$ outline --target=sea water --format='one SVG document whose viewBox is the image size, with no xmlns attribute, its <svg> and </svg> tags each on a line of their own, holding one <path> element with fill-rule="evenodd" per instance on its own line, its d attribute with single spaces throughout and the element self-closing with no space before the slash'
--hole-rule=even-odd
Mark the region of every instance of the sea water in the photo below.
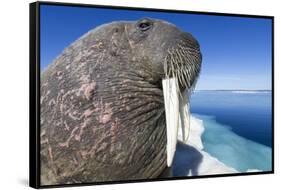
<svg viewBox="0 0 281 190">
<path fill-rule="evenodd" d="M 204 150 L 225 164 L 232 167 L 241 172 L 253 170 L 271 171 L 272 163 L 272 104 L 271 106 L 272 96 L 271 91 L 195 91 L 191 97 L 191 113 L 196 117 L 203 120 L 205 130 L 202 136 Z"/>
</svg>

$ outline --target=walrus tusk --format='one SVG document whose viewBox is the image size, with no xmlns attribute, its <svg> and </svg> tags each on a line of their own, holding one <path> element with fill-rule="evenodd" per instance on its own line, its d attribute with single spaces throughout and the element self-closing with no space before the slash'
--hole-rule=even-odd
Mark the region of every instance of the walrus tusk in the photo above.
<svg viewBox="0 0 281 190">
<path fill-rule="evenodd" d="M 163 79 L 162 82 L 164 98 L 165 108 L 166 123 L 167 137 L 167 147 L 166 145 L 167 152 L 167 166 L 169 167 L 172 165 L 173 159 L 176 149 L 177 140 L 179 124 L 181 126 L 182 134 L 182 138 L 183 142 L 187 141 L 189 131 L 190 123 L 190 107 L 188 101 L 188 96 L 186 92 L 182 93 L 179 97 L 179 89 L 178 84 L 176 78 L 170 78 L 166 79 Z"/>
<path fill-rule="evenodd" d="M 180 112 L 179 116 L 180 124 L 182 132 L 182 141 L 185 142 L 187 141 L 189 132 L 190 124 L 190 106 L 188 100 L 188 96 L 186 92 L 185 92 L 180 96 L 179 107 L 179 112 Z"/>
<path fill-rule="evenodd" d="M 167 144 L 166 148 L 167 150 L 167 165 L 169 168 L 172 164 L 176 148 L 178 131 L 179 119 L 179 93 L 178 89 L 177 80 L 176 78 L 169 78 L 167 79 L 163 79 L 162 82 L 164 98 L 165 108 L 165 112 L 166 120 Z"/>
</svg>

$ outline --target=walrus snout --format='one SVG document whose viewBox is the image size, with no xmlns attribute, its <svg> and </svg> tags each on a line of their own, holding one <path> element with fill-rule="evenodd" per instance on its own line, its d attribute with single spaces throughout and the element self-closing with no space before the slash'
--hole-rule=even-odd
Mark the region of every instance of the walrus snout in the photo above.
<svg viewBox="0 0 281 190">
<path fill-rule="evenodd" d="M 196 78 L 197 78 L 200 72 L 202 59 L 202 55 L 200 49 L 199 43 L 190 33 L 182 32 L 176 39 L 171 46 L 167 48 L 167 54 L 164 61 L 164 70 L 166 78 L 173 77 L 178 79 L 179 86 L 181 90 L 190 89 L 195 85 Z"/>
</svg>

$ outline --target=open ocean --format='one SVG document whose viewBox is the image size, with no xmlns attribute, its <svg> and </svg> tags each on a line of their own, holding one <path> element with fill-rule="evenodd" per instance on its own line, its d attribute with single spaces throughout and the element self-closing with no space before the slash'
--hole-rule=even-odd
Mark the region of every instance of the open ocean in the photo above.
<svg viewBox="0 0 281 190">
<path fill-rule="evenodd" d="M 202 136 L 204 150 L 227 165 L 232 167 L 241 172 L 252 170 L 271 171 L 272 169 L 272 100 L 272 91 L 195 91 L 191 97 L 191 113 L 196 117 L 203 120 L 205 130 Z"/>
</svg>

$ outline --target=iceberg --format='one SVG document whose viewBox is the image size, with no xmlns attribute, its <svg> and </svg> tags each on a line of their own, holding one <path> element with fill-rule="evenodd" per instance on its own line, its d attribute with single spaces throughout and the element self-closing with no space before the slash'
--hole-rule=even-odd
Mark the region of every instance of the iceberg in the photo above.
<svg viewBox="0 0 281 190">
<path fill-rule="evenodd" d="M 247 94 L 266 94 L 271 92 L 272 91 L 266 90 L 259 90 L 261 91 L 257 90 L 235 90 L 230 92 L 234 93 Z"/>
</svg>

